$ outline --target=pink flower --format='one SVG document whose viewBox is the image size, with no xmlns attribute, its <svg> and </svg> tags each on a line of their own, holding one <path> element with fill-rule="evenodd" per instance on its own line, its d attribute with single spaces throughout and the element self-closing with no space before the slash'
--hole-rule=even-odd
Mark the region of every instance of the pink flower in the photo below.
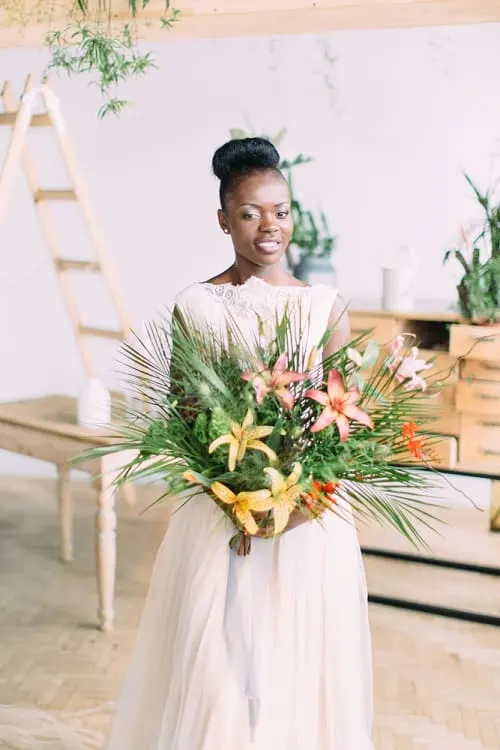
<svg viewBox="0 0 500 750">
<path fill-rule="evenodd" d="M 335 423 L 338 429 L 341 441 L 345 442 L 348 438 L 350 429 L 349 420 L 354 420 L 367 427 L 373 428 L 373 423 L 368 414 L 355 405 L 360 397 L 360 392 L 356 389 L 346 390 L 340 372 L 332 368 L 328 373 L 327 392 L 311 389 L 306 391 L 305 395 L 323 405 L 325 408 L 311 429 L 311 432 L 317 432 Z"/>
<path fill-rule="evenodd" d="M 419 388 L 426 391 L 426 382 L 418 373 L 424 370 L 431 368 L 433 364 L 429 364 L 423 359 L 418 359 L 418 347 L 412 347 L 408 356 L 404 357 L 401 356 L 401 351 L 405 346 L 405 341 L 403 336 L 399 335 L 393 341 L 391 347 L 391 353 L 392 357 L 389 366 L 390 371 L 395 373 L 395 377 L 398 382 L 408 381 L 405 387 L 407 389 Z"/>
<path fill-rule="evenodd" d="M 257 372 L 247 371 L 241 373 L 242 379 L 251 382 L 255 387 L 257 405 L 260 405 L 268 393 L 274 393 L 284 408 L 291 409 L 295 401 L 294 396 L 288 387 L 292 383 L 304 380 L 305 375 L 303 374 L 286 370 L 287 358 L 287 354 L 283 352 L 277 360 L 272 370 L 268 368 L 262 363 L 257 363 L 262 367 Z"/>
</svg>

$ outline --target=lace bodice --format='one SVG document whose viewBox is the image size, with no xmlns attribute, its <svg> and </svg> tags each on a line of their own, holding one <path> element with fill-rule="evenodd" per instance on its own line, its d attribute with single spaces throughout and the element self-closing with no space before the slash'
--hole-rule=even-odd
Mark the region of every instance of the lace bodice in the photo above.
<svg viewBox="0 0 500 750">
<path fill-rule="evenodd" d="M 238 323 L 239 328 L 248 338 L 255 336 L 261 321 L 270 323 L 285 310 L 285 306 L 295 316 L 301 327 L 305 345 L 311 346 L 319 341 L 328 325 L 328 319 L 338 291 L 325 285 L 317 284 L 310 286 L 274 286 L 256 277 L 251 277 L 244 283 L 237 286 L 230 284 L 195 283 L 184 289 L 177 296 L 175 302 L 178 307 L 187 311 L 194 319 L 216 328 L 221 324 L 221 330 L 228 316 Z"/>
</svg>

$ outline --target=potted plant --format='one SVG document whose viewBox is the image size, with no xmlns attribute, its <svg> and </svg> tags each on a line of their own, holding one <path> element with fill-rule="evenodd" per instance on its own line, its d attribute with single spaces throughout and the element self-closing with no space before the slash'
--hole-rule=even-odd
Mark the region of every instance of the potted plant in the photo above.
<svg viewBox="0 0 500 750">
<path fill-rule="evenodd" d="M 472 243 L 468 232 L 462 230 L 463 248 L 454 248 L 447 250 L 444 256 L 444 264 L 453 256 L 460 264 L 464 273 L 457 287 L 459 308 L 462 315 L 474 324 L 489 324 L 500 322 L 500 203 L 494 204 L 494 191 L 490 190 L 483 195 L 466 173 L 465 177 L 484 213 L 484 219 Z"/>
<path fill-rule="evenodd" d="M 326 215 L 322 210 L 315 214 L 312 210 L 304 208 L 298 198 L 294 187 L 293 174 L 297 167 L 311 162 L 312 158 L 301 153 L 293 159 L 289 160 L 283 159 L 280 164 L 280 168 L 286 175 L 289 183 L 291 194 L 291 207 L 294 224 L 294 229 L 290 246 L 287 252 L 287 261 L 297 278 L 309 282 L 321 282 L 333 284 L 334 278 L 334 271 L 331 261 L 332 255 L 335 248 L 335 237 L 330 231 Z M 281 129 L 275 136 L 261 135 L 269 140 L 278 148 L 286 134 L 286 129 Z M 257 134 L 234 128 L 230 130 L 230 138 L 243 138 Z"/>
</svg>

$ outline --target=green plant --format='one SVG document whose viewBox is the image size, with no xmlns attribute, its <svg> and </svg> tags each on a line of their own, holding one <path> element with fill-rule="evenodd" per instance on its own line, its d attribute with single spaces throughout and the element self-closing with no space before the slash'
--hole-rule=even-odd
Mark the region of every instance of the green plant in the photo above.
<svg viewBox="0 0 500 750">
<path fill-rule="evenodd" d="M 447 250 L 444 256 L 444 264 L 453 256 L 462 267 L 464 273 L 457 287 L 460 310 L 463 316 L 475 322 L 488 323 L 500 321 L 500 203 L 494 206 L 494 190 L 489 190 L 483 195 L 466 173 L 465 178 L 475 194 L 477 200 L 484 212 L 484 218 L 477 235 L 471 244 L 467 232 L 463 232 L 464 249 L 454 248 Z"/>
<path fill-rule="evenodd" d="M 132 22 L 123 24 L 117 28 L 112 21 L 112 0 L 99 0 L 97 10 L 90 9 L 88 0 L 76 0 L 71 19 L 61 28 L 50 31 L 45 38 L 45 43 L 52 55 L 46 69 L 47 73 L 52 70 L 64 71 L 68 76 L 88 73 L 91 77 L 91 83 L 98 86 L 104 101 L 97 114 L 100 119 L 110 113 L 119 114 L 130 102 L 115 95 L 116 87 L 127 80 L 140 76 L 157 67 L 150 53 L 140 53 L 137 46 L 139 36 L 135 20 L 138 12 L 148 6 L 149 0 L 127 0 Z M 165 13 L 160 19 L 161 28 L 170 29 L 179 18 L 180 13 L 178 9 L 171 7 L 171 0 L 165 0 Z"/>
<path fill-rule="evenodd" d="M 318 217 L 311 209 L 305 209 L 297 197 L 294 186 L 293 175 L 297 167 L 311 162 L 313 158 L 300 153 L 292 160 L 282 159 L 279 166 L 282 172 L 286 174 L 291 194 L 291 207 L 294 224 L 294 229 L 290 245 L 298 251 L 299 259 L 303 257 L 319 257 L 326 258 L 330 257 L 335 247 L 335 236 L 331 234 L 325 213 L 321 210 Z M 279 148 L 288 130 L 283 128 L 274 136 L 259 134 Z M 238 128 L 234 128 L 229 130 L 231 138 L 243 138 L 258 134 L 251 132 L 247 132 Z M 288 254 L 289 263 L 292 259 Z"/>
</svg>

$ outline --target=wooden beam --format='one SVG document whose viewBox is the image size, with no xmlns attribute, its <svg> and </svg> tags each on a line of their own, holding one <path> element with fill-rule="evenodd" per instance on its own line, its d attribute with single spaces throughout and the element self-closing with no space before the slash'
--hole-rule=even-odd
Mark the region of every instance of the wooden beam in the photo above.
<svg viewBox="0 0 500 750">
<path fill-rule="evenodd" d="M 178 0 L 172 3 L 181 11 L 181 17 L 171 30 L 161 30 L 159 20 L 164 13 L 164 0 L 151 0 L 145 11 L 138 13 L 137 24 L 141 37 L 146 40 L 172 40 L 178 38 L 233 37 L 260 35 L 278 35 L 312 33 L 338 30 L 398 28 L 500 22 L 500 0 L 216 0 L 208 6 L 207 0 Z M 5 11 L 0 11 L 0 47 L 7 47 L 40 44 L 49 27 L 43 21 L 43 2 L 36 4 L 38 11 L 34 10 L 28 16 L 24 26 L 14 22 Z M 72 0 L 62 0 L 51 15 L 51 28 L 68 19 Z M 115 0 L 113 17 L 116 24 L 130 19 L 127 13 L 127 0 Z"/>
<path fill-rule="evenodd" d="M 31 126 L 38 127 L 47 127 L 51 125 L 50 118 L 47 114 L 33 114 L 31 117 Z M 13 127 L 15 123 L 17 116 L 17 111 L 1 112 L 0 115 L 0 126 L 8 126 Z"/>
</svg>

